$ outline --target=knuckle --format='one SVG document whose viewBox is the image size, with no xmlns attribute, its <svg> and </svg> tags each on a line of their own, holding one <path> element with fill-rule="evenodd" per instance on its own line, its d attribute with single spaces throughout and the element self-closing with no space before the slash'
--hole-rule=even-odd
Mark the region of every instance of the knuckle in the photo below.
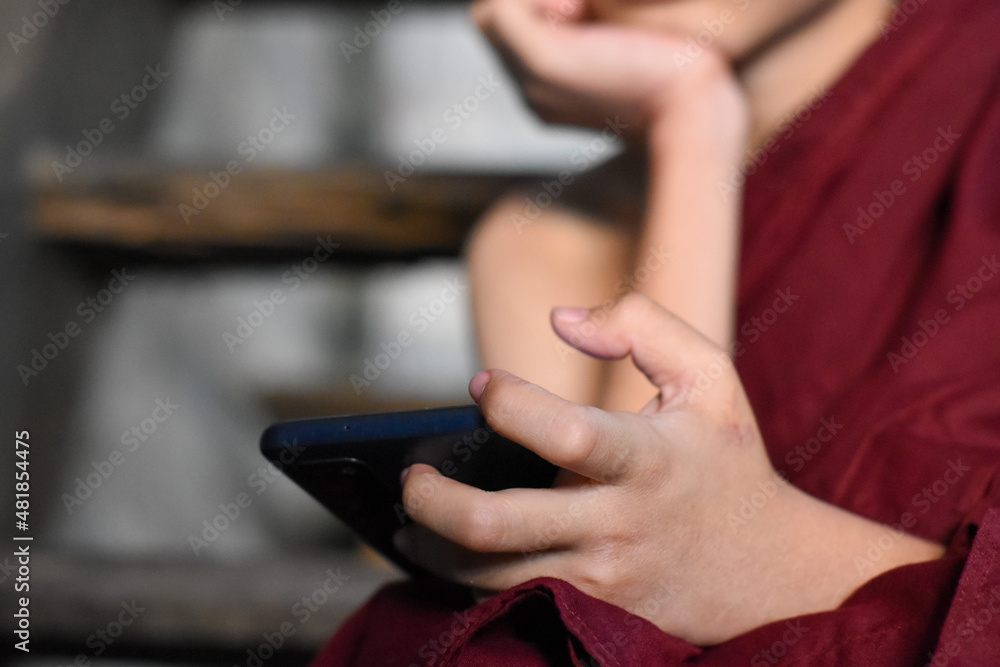
<svg viewBox="0 0 1000 667">
<path fill-rule="evenodd" d="M 597 431 L 592 426 L 590 418 L 591 407 L 579 405 L 572 405 L 553 413 L 548 430 L 549 437 L 558 448 L 564 462 L 570 464 L 584 463 L 593 453 L 598 443 Z"/>
<path fill-rule="evenodd" d="M 476 502 L 462 518 L 456 528 L 457 534 L 461 535 L 466 546 L 472 550 L 487 553 L 501 550 L 504 546 L 511 524 L 511 516 L 508 508 L 495 496 L 488 496 L 484 501 Z"/>
<path fill-rule="evenodd" d="M 618 311 L 621 317 L 627 321 L 644 319 L 645 317 L 649 316 L 654 306 L 653 302 L 649 298 L 644 295 L 634 291 L 630 291 L 621 297 L 618 303 Z"/>
<path fill-rule="evenodd" d="M 579 569 L 576 575 L 578 587 L 585 591 L 603 591 L 617 589 L 619 581 L 622 577 L 623 565 L 620 559 L 609 553 L 597 549 L 591 556 Z"/>
</svg>

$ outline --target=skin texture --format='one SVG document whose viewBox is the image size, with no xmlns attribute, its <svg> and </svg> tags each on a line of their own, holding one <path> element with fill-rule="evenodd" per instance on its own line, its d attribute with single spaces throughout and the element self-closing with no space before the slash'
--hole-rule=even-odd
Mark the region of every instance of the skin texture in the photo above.
<svg viewBox="0 0 1000 667">
<path fill-rule="evenodd" d="M 836 607 L 867 579 L 899 565 L 939 557 L 943 548 L 909 535 L 894 534 L 895 544 L 871 570 L 861 574 L 852 561 L 890 529 L 810 497 L 775 476 L 741 384 L 723 352 L 681 320 L 641 295 L 628 295 L 612 310 L 555 309 L 552 326 L 564 341 L 600 358 L 630 357 L 660 393 L 638 413 L 609 412 L 572 403 L 503 371 L 484 371 L 471 380 L 470 392 L 495 430 L 569 471 L 554 489 L 513 489 L 489 493 L 459 483 L 422 464 L 407 469 L 402 492 L 408 514 L 419 523 L 397 534 L 397 546 L 416 561 L 445 576 L 484 590 L 499 590 L 538 576 L 558 576 L 588 593 L 646 617 L 663 630 L 704 646 L 721 642 L 768 622 Z M 731 525 L 728 519 L 749 495 L 763 491 L 770 499 L 747 525 Z M 706 388 L 696 387 L 697 370 L 723 364 L 721 377 Z M 667 596 L 671 604 L 649 605 L 652 590 L 660 603 Z"/>
<path fill-rule="evenodd" d="M 624 27 L 592 23 L 551 25 L 549 7 L 517 0 L 475 6 L 474 15 L 520 82 L 529 103 L 545 120 L 595 127 L 624 124 L 628 140 L 645 143 L 649 153 L 649 198 L 644 222 L 630 240 L 607 234 L 608 252 L 577 259 L 572 270 L 533 260 L 529 255 L 558 257 L 577 240 L 555 210 L 530 226 L 512 224 L 513 214 L 491 214 L 470 243 L 469 257 L 481 351 L 485 364 L 510 368 L 574 400 L 614 409 L 638 409 L 653 395 L 647 381 L 628 365 L 618 364 L 597 370 L 592 363 L 557 346 L 539 328 L 557 296 L 579 304 L 605 301 L 613 284 L 628 278 L 643 277 L 639 290 L 675 311 L 721 345 L 726 345 L 733 328 L 735 256 L 738 240 L 738 197 L 719 198 L 715 184 L 726 179 L 746 146 L 747 104 L 725 60 L 708 50 L 678 66 L 676 56 L 685 54 L 687 39 Z M 614 277 L 587 300 L 580 299 L 581 275 L 596 272 Z"/>
<path fill-rule="evenodd" d="M 469 390 L 493 428 L 567 470 L 554 489 L 484 492 L 457 483 L 426 466 L 413 466 L 403 476 L 404 503 L 417 524 L 398 534 L 399 547 L 432 571 L 485 590 L 499 590 L 541 575 L 560 577 L 593 595 L 644 616 L 668 632 L 698 644 L 716 644 L 769 621 L 834 608 L 867 580 L 895 566 L 940 557 L 943 547 L 902 533 L 875 570 L 859 574 L 852 560 L 891 529 L 812 498 L 775 477 L 749 404 L 725 350 L 732 338 L 741 193 L 721 198 L 716 186 L 757 142 L 773 133 L 782 117 L 830 84 L 878 33 L 877 24 L 889 4 L 859 0 L 752 0 L 711 44 L 692 57 L 688 38 L 732 3 L 708 0 L 560 4 L 559 0 L 480 0 L 472 14 L 521 84 L 527 102 L 544 120 L 602 128 L 610 117 L 627 124 L 626 141 L 647 154 L 645 204 L 635 225 L 555 205 L 527 226 L 513 224 L 517 196 L 501 203 L 486 217 L 469 245 L 470 270 L 483 365 L 517 371 L 488 370 L 472 379 Z M 748 495 L 761 490 L 771 498 L 748 525 L 736 528 L 725 521 Z M 614 277 L 638 276 L 654 250 L 667 256 L 630 294 L 615 302 Z M 720 379 L 699 391 L 693 378 L 714 364 L 724 369 Z M 553 305 L 602 305 L 591 310 L 555 309 L 550 316 L 556 339 L 542 327 Z"/>
<path fill-rule="evenodd" d="M 669 253 L 672 260 L 637 289 L 678 314 L 722 346 L 731 338 L 734 308 L 735 250 L 738 245 L 740 191 L 719 198 L 718 183 L 727 182 L 741 159 L 775 132 L 783 121 L 823 91 L 879 33 L 878 24 L 892 4 L 875 0 L 777 0 L 753 3 L 712 0 L 587 5 L 581 0 L 486 0 L 473 6 L 473 16 L 520 82 L 527 102 L 544 120 L 601 128 L 612 117 L 627 125 L 625 140 L 649 154 L 648 197 L 641 221 L 566 208 L 571 192 L 526 225 L 516 223 L 525 211 L 520 193 L 486 215 L 467 248 L 483 365 L 506 368 L 576 401 L 616 409 L 638 409 L 652 395 L 647 382 L 627 363 L 596 364 L 558 344 L 544 326 L 549 307 L 563 303 L 596 304 L 618 295 L 611 286 L 638 273 L 653 254 Z M 609 165 L 576 189 L 600 190 L 602 177 L 613 182 L 615 165 Z M 567 257 L 567 250 L 590 244 L 599 236 L 604 250 Z M 641 198 L 634 184 L 632 193 L 607 191 L 607 199 Z M 698 46 L 696 29 L 713 37 L 707 47 Z M 738 69 L 732 70 L 726 53 L 740 59 Z M 563 257 L 563 262 L 539 262 L 536 257 Z M 593 223 L 602 221 L 613 230 L 604 234 Z M 601 11 L 610 19 L 593 20 Z"/>
<path fill-rule="evenodd" d="M 730 61 L 737 62 L 750 58 L 774 39 L 797 29 L 834 5 L 838 4 L 838 0 L 770 0 L 766 2 L 755 0 L 680 0 L 657 2 L 618 0 L 594 0 L 588 4 L 591 16 L 598 21 L 684 35 L 696 35 L 707 28 L 713 35 L 713 47 L 725 55 Z M 709 25 L 718 19 L 723 26 L 713 25 Z M 568 3 L 559 3 L 557 7 L 564 8 Z"/>
</svg>

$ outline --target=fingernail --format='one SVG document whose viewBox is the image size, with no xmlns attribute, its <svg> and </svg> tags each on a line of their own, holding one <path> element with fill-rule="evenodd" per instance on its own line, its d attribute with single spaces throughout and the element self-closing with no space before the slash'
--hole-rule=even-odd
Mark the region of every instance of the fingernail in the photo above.
<svg viewBox="0 0 1000 667">
<path fill-rule="evenodd" d="M 489 371 L 482 371 L 474 376 L 469 383 L 469 392 L 474 401 L 478 403 L 485 388 L 491 377 Z"/>
<path fill-rule="evenodd" d="M 589 317 L 590 311 L 584 308 L 555 307 L 552 312 L 552 316 L 557 319 L 567 322 L 574 323 L 585 321 Z"/>
<path fill-rule="evenodd" d="M 404 486 L 410 472 L 410 467 L 407 467 L 401 472 L 400 477 L 400 483 L 401 487 Z"/>
</svg>

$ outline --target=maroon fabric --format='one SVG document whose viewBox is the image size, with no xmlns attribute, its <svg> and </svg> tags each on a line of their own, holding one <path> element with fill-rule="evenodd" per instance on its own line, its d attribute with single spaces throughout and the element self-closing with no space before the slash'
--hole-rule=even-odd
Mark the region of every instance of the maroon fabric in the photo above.
<svg viewBox="0 0 1000 667">
<path fill-rule="evenodd" d="M 472 608 L 463 590 L 448 584 L 409 582 L 384 589 L 347 624 L 316 659 L 315 665 L 776 665 L 1000 665 L 1000 264 L 1000 5 L 994 0 L 903 0 L 896 16 L 899 27 L 871 47 L 823 100 L 779 135 L 747 179 L 736 361 L 776 468 L 806 492 L 856 513 L 949 545 L 945 559 L 895 569 L 869 581 L 836 610 L 766 625 L 715 647 L 697 647 L 663 633 L 647 622 L 551 578 L 529 582 Z M 878 559 L 881 548 L 875 543 L 864 558 Z"/>
</svg>

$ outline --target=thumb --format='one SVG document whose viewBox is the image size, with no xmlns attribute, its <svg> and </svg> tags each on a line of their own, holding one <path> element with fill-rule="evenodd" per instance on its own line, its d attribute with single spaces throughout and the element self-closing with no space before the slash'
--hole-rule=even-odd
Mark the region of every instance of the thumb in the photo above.
<svg viewBox="0 0 1000 667">
<path fill-rule="evenodd" d="M 722 376 L 719 369 L 731 367 L 732 363 L 728 355 L 683 320 L 643 295 L 630 293 L 611 306 L 592 309 L 553 308 L 551 319 L 554 330 L 562 339 L 580 351 L 600 359 L 620 359 L 630 355 L 637 368 L 666 396 L 691 388 L 706 374 L 713 379 Z"/>
</svg>

